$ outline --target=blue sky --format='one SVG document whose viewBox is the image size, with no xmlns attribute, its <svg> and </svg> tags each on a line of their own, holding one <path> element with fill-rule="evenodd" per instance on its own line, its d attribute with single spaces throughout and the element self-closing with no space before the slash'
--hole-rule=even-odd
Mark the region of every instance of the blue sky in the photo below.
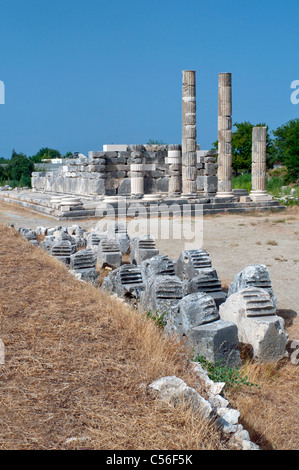
<svg viewBox="0 0 299 470">
<path fill-rule="evenodd" d="M 233 83 L 233 122 L 249 121 L 254 124 L 265 122 L 272 130 L 291 119 L 298 117 L 299 106 L 291 103 L 291 82 L 299 79 L 298 56 L 298 30 L 299 0 L 249 0 L 138 0 L 50 0 L 0 0 L 0 80 L 5 83 L 5 105 L 0 105 L 0 156 L 10 157 L 13 148 L 28 155 L 34 154 L 42 147 L 56 148 L 62 152 L 100 150 L 104 144 L 115 143 L 126 144 L 145 143 L 150 139 L 158 139 L 170 144 L 181 143 L 181 94 L 182 70 L 196 70 L 197 88 L 197 122 L 198 142 L 202 149 L 209 149 L 217 138 L 217 97 L 218 73 L 231 71 Z"/>
</svg>

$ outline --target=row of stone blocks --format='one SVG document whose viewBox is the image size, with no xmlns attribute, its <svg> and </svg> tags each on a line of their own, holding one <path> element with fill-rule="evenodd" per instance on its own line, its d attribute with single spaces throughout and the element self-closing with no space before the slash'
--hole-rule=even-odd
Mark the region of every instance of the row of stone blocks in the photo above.
<svg viewBox="0 0 299 470">
<path fill-rule="evenodd" d="M 187 340 L 195 355 L 201 355 L 213 362 L 221 361 L 230 366 L 239 366 L 241 362 L 239 350 L 239 343 L 251 344 L 254 357 L 267 361 L 276 361 L 285 355 L 287 340 L 283 320 L 276 313 L 276 300 L 272 289 L 270 275 L 265 265 L 249 266 L 237 274 L 227 293 L 223 291 L 216 271 L 212 266 L 209 254 L 204 249 L 184 250 L 177 260 L 173 261 L 168 256 L 160 255 L 156 247 L 154 238 L 148 235 L 130 239 L 123 224 L 114 224 L 105 232 L 98 231 L 84 232 L 78 227 L 72 227 L 67 230 L 50 230 L 41 245 L 57 258 L 68 264 L 74 275 L 79 279 L 96 283 L 98 278 L 97 268 L 108 266 L 113 270 L 104 279 L 101 289 L 130 301 L 133 297 L 137 302 L 140 310 L 160 315 L 163 319 L 166 334 L 175 334 Z M 33 244 L 37 244 L 32 231 L 22 230 L 23 235 Z M 122 258 L 123 254 L 130 254 L 130 263 L 123 263 Z"/>
<path fill-rule="evenodd" d="M 272 288 L 270 276 L 266 266 L 262 265 L 249 266 L 237 274 L 227 294 L 222 290 L 220 281 L 206 250 L 184 250 L 176 262 L 155 252 L 154 240 L 148 236 L 133 241 L 131 255 L 132 264 L 123 265 L 113 271 L 103 280 L 102 289 L 128 299 L 134 298 L 138 300 L 140 310 L 147 311 L 163 316 L 165 331 L 170 334 L 174 333 L 188 340 L 195 354 L 202 355 L 213 362 L 223 361 L 229 366 L 238 366 L 241 362 L 239 350 L 239 343 L 250 344 L 254 357 L 267 361 L 276 361 L 286 354 L 287 335 L 284 329 L 284 321 L 276 313 L 276 301 Z"/>
</svg>

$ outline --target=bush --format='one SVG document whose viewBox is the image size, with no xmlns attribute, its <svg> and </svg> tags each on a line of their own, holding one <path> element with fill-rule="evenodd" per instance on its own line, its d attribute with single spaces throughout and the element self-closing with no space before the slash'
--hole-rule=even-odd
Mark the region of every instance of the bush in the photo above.
<svg viewBox="0 0 299 470">
<path fill-rule="evenodd" d="M 250 387 L 257 385 L 249 381 L 247 376 L 242 373 L 239 368 L 230 368 L 220 363 L 214 363 L 210 362 L 203 356 L 196 356 L 194 360 L 200 363 L 204 369 L 208 372 L 208 376 L 212 381 L 217 382 L 225 382 L 227 387 L 236 387 L 240 385 L 250 386 Z"/>
<path fill-rule="evenodd" d="M 12 187 L 19 186 L 26 186 L 31 187 L 31 175 L 34 170 L 34 164 L 31 160 L 27 158 L 27 156 L 22 153 L 17 153 L 13 151 L 11 160 L 10 160 L 5 168 L 6 178 L 6 183 L 11 185 Z"/>
<path fill-rule="evenodd" d="M 286 166 L 287 170 L 287 174 L 285 177 L 285 183 L 296 182 L 299 177 L 299 119 L 295 119 L 289 121 L 285 124 L 277 128 L 273 133 L 275 137 L 274 143 L 275 151 L 276 158 L 282 162 Z"/>
<path fill-rule="evenodd" d="M 246 173 L 242 174 L 232 178 L 232 188 L 235 189 L 244 189 L 249 193 L 251 190 L 252 183 L 251 182 L 251 174 L 249 173 Z"/>
</svg>

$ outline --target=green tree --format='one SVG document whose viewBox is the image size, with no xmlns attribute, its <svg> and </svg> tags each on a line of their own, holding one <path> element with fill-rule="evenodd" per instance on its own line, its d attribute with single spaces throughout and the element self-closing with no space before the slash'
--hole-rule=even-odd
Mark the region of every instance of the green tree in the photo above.
<svg viewBox="0 0 299 470">
<path fill-rule="evenodd" d="M 7 176 L 9 180 L 13 181 L 14 184 L 24 186 L 31 186 L 31 174 L 34 170 L 34 164 L 26 155 L 22 153 L 18 153 L 14 150 L 13 150 L 11 159 L 9 161 L 6 168 Z"/>
<path fill-rule="evenodd" d="M 73 154 L 73 152 L 69 151 L 70 152 L 66 152 L 66 155 L 65 153 L 64 158 L 67 158 L 72 156 Z"/>
<path fill-rule="evenodd" d="M 52 149 L 47 147 L 45 148 L 41 148 L 36 154 L 29 158 L 35 163 L 38 163 L 42 161 L 44 159 L 48 159 L 61 158 L 61 155 L 59 151 L 55 149 Z"/>
<path fill-rule="evenodd" d="M 287 174 L 285 177 L 285 183 L 296 182 L 299 177 L 299 119 L 297 118 L 289 121 L 283 125 L 277 128 L 273 133 L 274 137 L 274 153 L 276 160 L 281 162 L 287 169 Z"/>
<path fill-rule="evenodd" d="M 235 123 L 233 125 L 236 129 L 232 134 L 232 153 L 233 157 L 232 164 L 232 168 L 236 175 L 242 171 L 251 171 L 252 161 L 252 128 L 260 126 L 267 127 L 267 166 L 271 167 L 273 163 L 273 146 L 271 138 L 266 124 L 260 123 L 255 125 L 247 121 L 239 123 Z M 218 149 L 218 141 L 213 144 L 214 148 Z"/>
</svg>

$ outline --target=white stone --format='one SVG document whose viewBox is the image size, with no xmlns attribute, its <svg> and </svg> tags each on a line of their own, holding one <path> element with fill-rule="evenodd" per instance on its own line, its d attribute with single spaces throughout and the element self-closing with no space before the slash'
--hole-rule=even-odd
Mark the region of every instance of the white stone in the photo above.
<svg viewBox="0 0 299 470">
<path fill-rule="evenodd" d="M 128 145 L 124 144 L 107 144 L 103 145 L 103 150 L 104 152 L 111 151 L 127 151 Z"/>
<path fill-rule="evenodd" d="M 277 361 L 286 355 L 286 346 L 288 338 L 284 328 L 284 320 L 275 314 L 275 310 L 270 295 L 266 290 L 258 288 L 245 288 L 234 294 L 230 295 L 226 301 L 220 305 L 219 310 L 220 317 L 224 320 L 233 322 L 237 325 L 238 331 L 238 338 L 240 343 L 248 344 L 252 346 L 254 357 L 268 362 Z"/>
<path fill-rule="evenodd" d="M 212 407 L 209 402 L 202 397 L 200 395 L 196 390 L 188 386 L 183 380 L 178 378 L 175 376 L 170 376 L 161 378 L 149 385 L 149 388 L 159 392 L 160 398 L 167 401 L 173 405 L 182 404 L 188 404 L 195 412 L 199 412 L 203 417 L 207 418 L 211 417 L 213 411 Z"/>
</svg>

